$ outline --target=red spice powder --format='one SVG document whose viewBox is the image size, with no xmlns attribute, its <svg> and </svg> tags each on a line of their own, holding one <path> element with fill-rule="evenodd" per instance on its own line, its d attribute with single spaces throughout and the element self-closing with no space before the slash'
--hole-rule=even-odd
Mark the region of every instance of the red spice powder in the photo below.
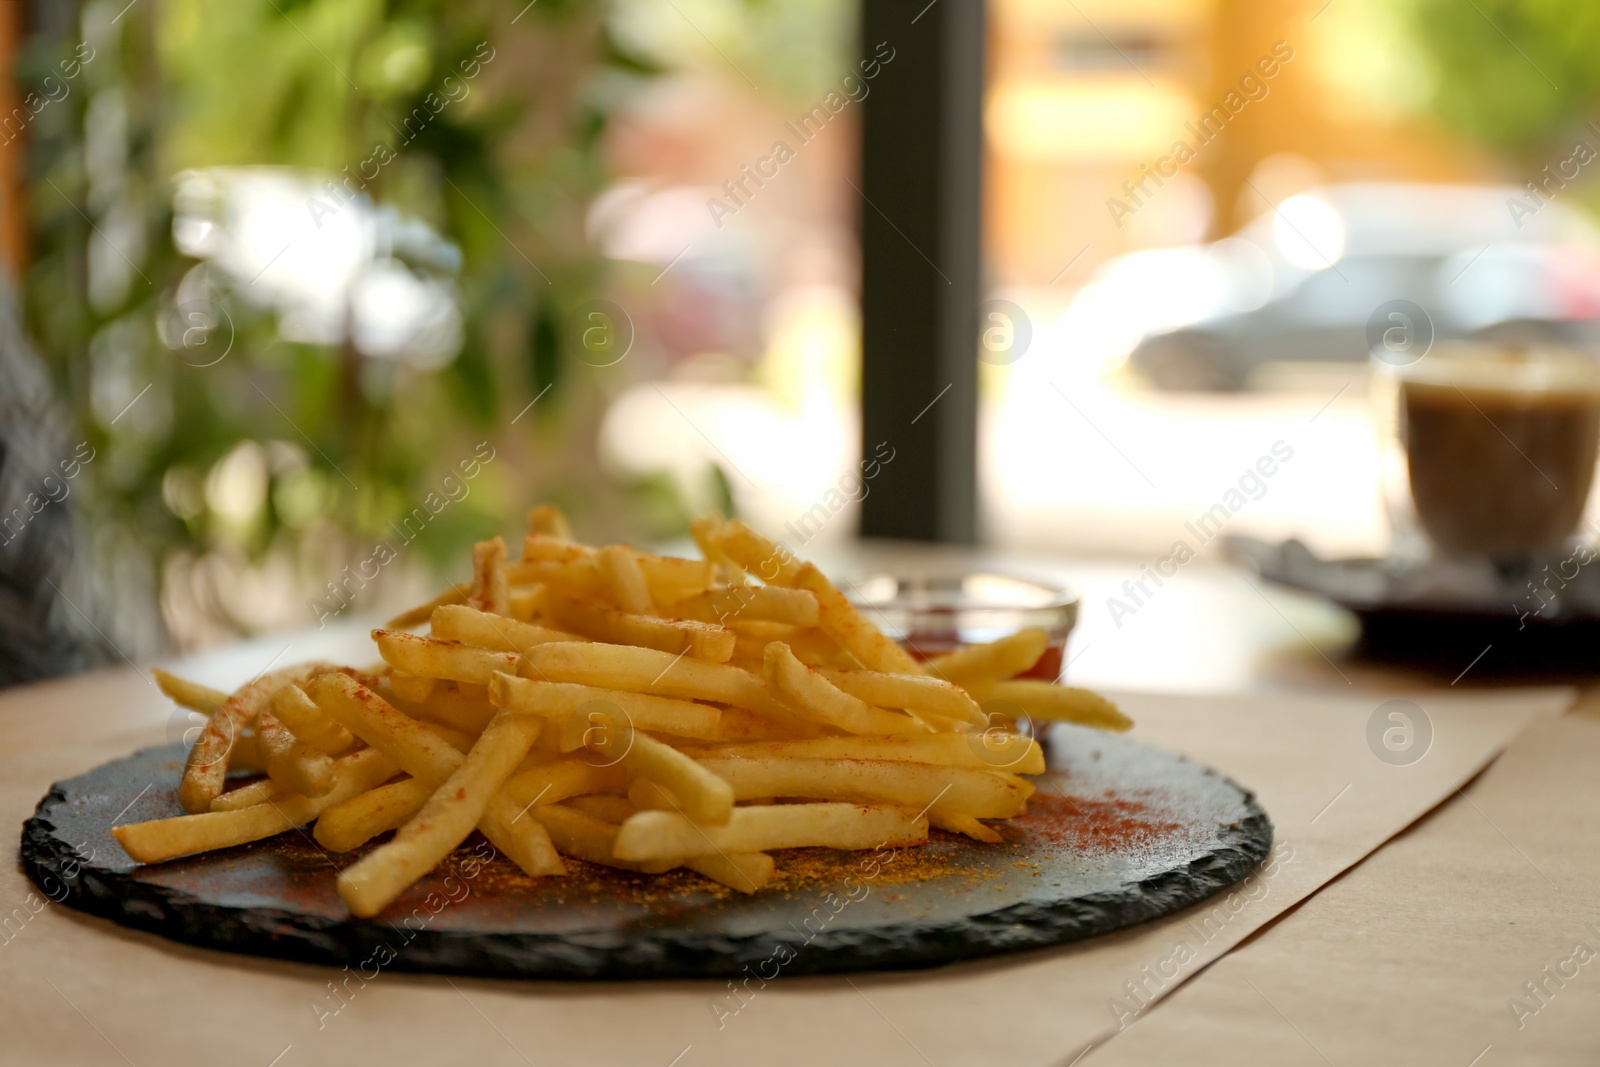
<svg viewBox="0 0 1600 1067">
<path fill-rule="evenodd" d="M 1184 832 L 1185 824 L 1165 819 L 1143 802 L 1128 799 L 1067 796 L 1042 791 L 1030 798 L 1025 812 L 1007 823 L 1027 836 L 1079 852 L 1122 852 L 1149 847 L 1160 839 Z"/>
</svg>

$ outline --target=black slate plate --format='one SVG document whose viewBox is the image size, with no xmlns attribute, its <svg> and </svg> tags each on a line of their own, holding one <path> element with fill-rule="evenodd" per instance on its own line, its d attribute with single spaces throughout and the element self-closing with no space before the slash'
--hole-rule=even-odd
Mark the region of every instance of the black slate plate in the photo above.
<svg viewBox="0 0 1600 1067">
<path fill-rule="evenodd" d="M 327 855 L 305 831 L 151 867 L 134 866 L 109 834 L 109 825 L 182 814 L 175 797 L 184 751 L 180 745 L 146 750 L 55 785 L 23 828 L 21 858 L 32 880 L 59 902 L 179 941 L 230 951 L 342 966 L 368 974 L 379 968 L 502 977 L 631 979 L 814 973 L 916 968 L 1082 939 L 1172 913 L 1236 883 L 1268 853 L 1272 824 L 1250 794 L 1212 771 L 1127 738 L 1059 725 L 1051 738 L 1051 765 L 1025 815 L 1004 825 L 1005 842 L 990 846 L 938 831 L 926 847 L 861 853 L 802 848 L 778 854 L 780 874 L 752 897 L 734 893 L 683 870 L 649 878 L 572 861 L 569 878 L 531 880 L 476 835 L 374 921 L 351 920 L 334 891 L 335 870 L 360 854 Z"/>
<path fill-rule="evenodd" d="M 1271 543 L 1248 537 L 1228 537 L 1223 548 L 1235 560 L 1271 582 L 1317 595 L 1355 614 L 1362 630 L 1355 652 L 1361 659 L 1422 669 L 1456 677 L 1470 664 L 1474 677 L 1493 676 L 1503 680 L 1574 681 L 1593 677 L 1597 664 L 1594 649 L 1600 645 L 1600 568 L 1583 565 L 1579 551 L 1501 571 L 1487 563 L 1430 562 L 1413 564 L 1375 558 L 1321 559 L 1297 539 Z"/>
</svg>

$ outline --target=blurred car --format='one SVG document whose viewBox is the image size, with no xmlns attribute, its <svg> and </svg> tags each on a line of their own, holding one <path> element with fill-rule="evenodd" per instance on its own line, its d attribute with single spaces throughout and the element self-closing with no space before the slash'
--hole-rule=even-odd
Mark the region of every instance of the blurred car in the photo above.
<svg viewBox="0 0 1600 1067">
<path fill-rule="evenodd" d="M 1388 323 L 1387 303 L 1406 299 L 1423 309 L 1428 321 L 1415 323 L 1419 337 L 1492 337 L 1584 343 L 1600 339 L 1600 232 L 1584 215 L 1546 194 L 1541 203 L 1523 188 L 1397 183 L 1335 184 L 1289 198 L 1230 237 L 1207 245 L 1136 252 L 1106 263 L 1075 300 L 1063 323 L 1109 341 L 1155 384 L 1167 389 L 1240 389 L 1263 363 L 1282 361 L 1363 361 L 1369 357 L 1368 320 Z"/>
</svg>

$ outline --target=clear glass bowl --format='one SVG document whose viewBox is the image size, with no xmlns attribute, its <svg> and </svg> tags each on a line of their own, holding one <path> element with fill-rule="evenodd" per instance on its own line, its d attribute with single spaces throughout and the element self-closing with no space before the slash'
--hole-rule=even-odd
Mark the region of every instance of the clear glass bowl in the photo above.
<svg viewBox="0 0 1600 1067">
<path fill-rule="evenodd" d="M 875 574 L 844 584 L 846 596 L 882 630 L 921 661 L 970 645 L 995 640 L 1025 628 L 1038 627 L 1050 635 L 1049 647 L 1034 668 L 1021 677 L 1057 681 L 1062 673 L 1064 647 L 1078 616 L 1079 596 L 1064 586 L 992 572 L 937 572 L 914 575 Z"/>
</svg>

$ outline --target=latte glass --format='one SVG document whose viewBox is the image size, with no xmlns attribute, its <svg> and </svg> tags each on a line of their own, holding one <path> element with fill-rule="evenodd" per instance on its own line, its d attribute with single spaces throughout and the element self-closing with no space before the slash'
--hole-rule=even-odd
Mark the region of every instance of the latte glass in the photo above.
<svg viewBox="0 0 1600 1067">
<path fill-rule="evenodd" d="M 1570 547 L 1579 535 L 1600 452 L 1600 361 L 1593 353 L 1575 348 L 1458 342 L 1438 344 L 1420 358 L 1403 365 L 1380 359 L 1373 364 L 1386 502 L 1394 535 L 1394 553 L 1401 558 L 1484 561 L 1512 570 Z"/>
</svg>

